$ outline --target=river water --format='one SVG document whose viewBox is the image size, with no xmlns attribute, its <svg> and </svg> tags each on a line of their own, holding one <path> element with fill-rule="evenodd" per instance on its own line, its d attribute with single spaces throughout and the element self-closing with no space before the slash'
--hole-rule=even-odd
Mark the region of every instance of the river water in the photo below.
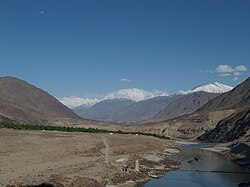
<svg viewBox="0 0 250 187">
<path fill-rule="evenodd" d="M 209 172 L 192 172 L 196 170 L 215 171 L 238 172 L 250 172 L 250 170 L 242 167 L 232 162 L 227 160 L 221 155 L 217 153 L 205 150 L 199 149 L 205 145 L 203 144 L 193 144 L 191 145 L 182 145 L 180 148 L 181 152 L 177 154 L 172 159 L 177 160 L 182 163 L 182 168 L 179 170 L 192 170 L 191 172 L 187 171 L 172 171 L 168 172 L 165 176 L 159 179 L 152 179 L 141 187 L 200 187 L 237 187 L 239 183 L 245 183 L 250 182 L 250 174 L 225 173 Z M 188 163 L 189 160 L 194 160 L 194 156 L 202 159 L 199 161 L 195 161 L 192 163 Z"/>
</svg>

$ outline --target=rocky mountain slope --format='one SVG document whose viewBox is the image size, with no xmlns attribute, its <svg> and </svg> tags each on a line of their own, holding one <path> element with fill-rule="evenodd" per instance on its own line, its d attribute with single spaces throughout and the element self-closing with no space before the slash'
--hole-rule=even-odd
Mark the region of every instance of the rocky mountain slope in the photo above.
<svg viewBox="0 0 250 187">
<path fill-rule="evenodd" d="M 155 115 L 153 119 L 156 121 L 161 121 L 169 119 L 186 114 L 190 113 L 195 111 L 211 100 L 213 98 L 219 95 L 220 94 L 201 92 L 195 92 L 183 96 L 168 105 L 161 111 L 156 115 Z"/>
<path fill-rule="evenodd" d="M 102 121 L 120 123 L 134 123 L 143 121 L 149 119 L 153 117 L 163 109 L 171 102 L 183 96 L 184 95 L 173 95 L 169 96 L 160 96 L 149 99 L 136 102 L 128 99 L 110 99 L 102 101 L 89 108 L 85 108 L 81 106 L 74 108 L 73 111 L 80 116 L 84 118 Z"/>
<path fill-rule="evenodd" d="M 235 109 L 239 110 L 241 108 L 249 108 L 250 102 L 250 78 L 248 78 L 242 83 L 230 91 L 226 93 L 222 94 L 216 98 L 209 102 L 197 111 L 211 111 L 218 110 Z"/>
<path fill-rule="evenodd" d="M 250 140 L 250 109 L 234 113 L 226 118 L 222 120 L 217 124 L 215 128 L 209 131 L 208 131 L 199 137 L 197 138 L 200 140 L 208 142 L 228 142 L 236 140 L 243 137 L 248 140 Z"/>
<path fill-rule="evenodd" d="M 89 108 L 82 108 L 82 106 L 77 107 L 73 109 L 75 113 L 79 115 L 84 118 L 89 119 L 104 121 L 112 121 L 113 117 L 114 114 L 131 105 L 136 102 L 128 99 L 109 99 L 100 102 Z"/>
<path fill-rule="evenodd" d="M 219 121 L 215 128 L 207 132 L 198 138 L 201 140 L 206 141 L 225 142 L 232 141 L 244 136 L 245 138 L 250 140 L 249 136 L 250 130 L 250 77 L 248 79 L 231 91 L 220 96 L 214 99 L 213 102 L 209 102 L 197 111 L 211 111 L 216 109 L 219 110 L 223 110 L 234 109 L 234 113 L 226 118 Z"/>
<path fill-rule="evenodd" d="M 50 120 L 62 118 L 81 119 L 75 113 L 62 104 L 56 99 L 44 91 L 22 80 L 12 77 L 0 77 L 0 121 L 11 121 L 19 123 L 36 123 L 40 124 L 45 123 Z"/>
</svg>

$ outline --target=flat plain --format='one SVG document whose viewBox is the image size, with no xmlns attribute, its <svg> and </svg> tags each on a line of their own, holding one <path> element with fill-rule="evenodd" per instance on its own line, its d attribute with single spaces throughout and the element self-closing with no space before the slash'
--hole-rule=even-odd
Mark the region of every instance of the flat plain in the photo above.
<svg viewBox="0 0 250 187">
<path fill-rule="evenodd" d="M 126 173 L 122 172 L 122 167 L 126 166 L 133 168 L 134 160 L 141 158 L 143 154 L 153 154 L 162 150 L 168 145 L 174 145 L 173 141 L 159 139 L 152 137 L 131 135 L 74 133 L 49 131 L 27 131 L 7 129 L 0 129 L 0 186 L 4 186 L 11 185 L 16 186 L 35 185 L 40 184 L 45 182 L 53 184 L 55 186 L 82 186 L 83 182 L 87 186 L 105 186 L 105 184 L 113 184 L 120 180 L 146 180 L 149 178 L 141 173 L 135 174 L 132 169 Z"/>
</svg>

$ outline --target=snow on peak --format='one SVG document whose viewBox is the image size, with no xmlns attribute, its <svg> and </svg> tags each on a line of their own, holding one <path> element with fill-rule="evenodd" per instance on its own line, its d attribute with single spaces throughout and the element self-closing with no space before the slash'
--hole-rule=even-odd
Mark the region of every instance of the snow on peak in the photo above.
<svg viewBox="0 0 250 187">
<path fill-rule="evenodd" d="M 204 84 L 200 86 L 196 87 L 191 90 L 183 91 L 179 91 L 180 94 L 187 94 L 191 93 L 198 92 L 202 91 L 210 93 L 224 93 L 229 91 L 233 89 L 233 87 L 222 84 L 223 83 L 213 82 L 215 83 L 205 84 Z"/>
<path fill-rule="evenodd" d="M 74 108 L 81 105 L 85 105 L 86 107 L 90 107 L 97 103 L 101 101 L 101 100 L 98 99 L 84 98 L 72 96 L 69 97 L 57 98 L 61 103 L 72 109 L 73 108 Z"/>
<path fill-rule="evenodd" d="M 151 91 L 147 91 L 142 89 L 134 88 L 130 88 L 132 89 L 124 89 L 109 93 L 105 97 L 97 99 L 95 98 L 84 98 L 72 96 L 69 97 L 57 98 L 59 101 L 71 109 L 79 106 L 83 106 L 87 108 L 88 108 L 104 100 L 113 99 L 129 99 L 137 102 L 138 101 L 144 100 L 159 96 L 165 96 L 169 95 L 165 92 L 163 92 L 155 90 Z"/>
<path fill-rule="evenodd" d="M 148 99 L 159 96 L 167 96 L 169 95 L 165 92 L 155 90 L 151 91 L 147 91 L 142 89 L 134 88 L 130 88 L 132 89 L 127 89 L 117 90 L 119 91 L 109 93 L 108 95 L 104 97 L 104 100 L 111 99 L 121 98 L 128 99 L 138 102 L 139 101 Z"/>
<path fill-rule="evenodd" d="M 131 88 L 129 89 L 122 89 L 108 94 L 102 98 L 96 99 L 98 98 L 84 98 L 72 96 L 70 97 L 57 98 L 59 101 L 68 107 L 72 109 L 72 108 L 83 105 L 87 108 L 92 106 L 95 104 L 104 100 L 113 99 L 128 99 L 132 100 L 136 102 L 149 99 L 160 96 L 167 96 L 169 95 L 165 92 L 160 91 L 156 90 L 148 91 L 143 89 L 135 88 Z M 191 90 L 184 91 L 180 91 L 177 93 L 182 94 L 186 94 L 203 91 L 205 92 L 212 93 L 224 93 L 229 91 L 234 88 L 233 87 L 222 84 L 223 83 L 213 82 L 215 83 L 206 84 L 196 87 Z"/>
</svg>

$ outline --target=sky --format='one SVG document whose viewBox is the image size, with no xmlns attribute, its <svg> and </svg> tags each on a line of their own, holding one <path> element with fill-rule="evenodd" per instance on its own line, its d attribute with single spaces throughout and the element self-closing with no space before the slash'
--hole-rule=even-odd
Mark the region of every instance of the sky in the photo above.
<svg viewBox="0 0 250 187">
<path fill-rule="evenodd" d="M 249 76 L 250 60 L 250 0 L 132 0 L 15 0 L 0 0 L 0 76 L 13 76 L 27 81 L 47 91 L 57 97 L 73 96 L 86 97 L 96 97 L 116 90 L 128 88 L 141 88 L 147 90 L 159 90 L 171 93 L 192 88 L 198 85 L 211 82 L 220 82 L 234 87 Z"/>
</svg>

